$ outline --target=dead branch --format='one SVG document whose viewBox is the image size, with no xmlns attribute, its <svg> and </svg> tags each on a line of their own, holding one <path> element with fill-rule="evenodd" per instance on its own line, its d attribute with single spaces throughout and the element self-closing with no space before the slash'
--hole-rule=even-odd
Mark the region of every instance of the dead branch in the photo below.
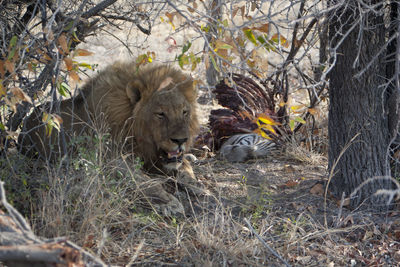
<svg viewBox="0 0 400 267">
<path fill-rule="evenodd" d="M 67 266 L 85 266 L 89 264 L 92 266 L 106 266 L 101 260 L 91 255 L 78 246 L 68 241 L 56 239 L 45 240 L 35 236 L 30 226 L 20 213 L 7 201 L 4 188 L 4 182 L 0 181 L 0 199 L 1 203 L 6 210 L 8 214 L 0 210 L 0 261 L 6 265 L 11 266 L 54 266 L 54 264 L 59 264 Z"/>
</svg>

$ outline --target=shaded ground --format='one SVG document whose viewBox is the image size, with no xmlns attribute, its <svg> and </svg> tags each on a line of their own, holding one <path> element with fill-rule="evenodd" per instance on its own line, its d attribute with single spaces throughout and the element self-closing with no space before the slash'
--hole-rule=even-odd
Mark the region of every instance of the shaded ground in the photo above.
<svg viewBox="0 0 400 267">
<path fill-rule="evenodd" d="M 400 226 L 398 214 L 394 213 L 382 217 L 364 212 L 351 212 L 345 209 L 340 209 L 332 198 L 327 199 L 325 209 L 323 196 L 318 192 L 309 193 L 317 183 L 326 180 L 325 166 L 313 166 L 287 159 L 266 159 L 237 164 L 232 164 L 212 158 L 198 162 L 195 166 L 195 172 L 213 193 L 213 197 L 193 202 L 203 208 L 185 219 L 185 224 L 172 228 L 181 234 L 173 234 L 160 227 L 157 231 L 163 232 L 162 236 L 152 235 L 148 236 L 149 232 L 143 231 L 141 235 L 145 243 L 137 259 L 137 264 L 185 266 L 282 266 L 283 262 L 277 259 L 256 237 L 245 222 L 245 217 L 249 220 L 263 240 L 292 266 L 398 266 L 400 258 Z"/>
</svg>

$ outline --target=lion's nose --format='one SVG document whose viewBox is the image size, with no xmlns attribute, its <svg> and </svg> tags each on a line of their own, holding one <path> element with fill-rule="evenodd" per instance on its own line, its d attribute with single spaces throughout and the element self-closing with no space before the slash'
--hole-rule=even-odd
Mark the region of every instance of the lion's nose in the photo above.
<svg viewBox="0 0 400 267">
<path fill-rule="evenodd" d="M 171 141 L 179 145 L 180 146 L 188 140 L 188 138 L 175 139 L 171 138 Z"/>
</svg>

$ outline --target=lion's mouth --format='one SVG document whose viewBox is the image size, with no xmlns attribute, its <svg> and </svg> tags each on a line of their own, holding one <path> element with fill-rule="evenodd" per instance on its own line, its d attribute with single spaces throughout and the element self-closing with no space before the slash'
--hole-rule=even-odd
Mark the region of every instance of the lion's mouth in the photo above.
<svg viewBox="0 0 400 267">
<path fill-rule="evenodd" d="M 182 162 L 183 156 L 183 151 L 182 149 L 178 149 L 174 151 L 166 151 L 162 150 L 162 154 L 161 158 L 164 163 Z"/>
</svg>

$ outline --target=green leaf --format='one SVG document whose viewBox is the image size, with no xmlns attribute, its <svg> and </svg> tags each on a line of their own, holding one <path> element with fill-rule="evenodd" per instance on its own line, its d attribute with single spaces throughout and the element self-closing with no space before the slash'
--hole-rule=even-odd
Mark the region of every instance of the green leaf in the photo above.
<svg viewBox="0 0 400 267">
<path fill-rule="evenodd" d="M 192 44 L 193 43 L 189 42 L 185 44 L 182 49 L 182 54 L 183 54 L 189 50 Z"/>
<path fill-rule="evenodd" d="M 264 45 L 266 41 L 263 36 L 262 37 L 261 35 L 257 37 L 257 39 L 260 43 Z"/>
<path fill-rule="evenodd" d="M 303 118 L 299 117 L 295 117 L 294 119 L 297 123 L 298 122 L 302 124 L 305 124 L 306 122 Z"/>
<path fill-rule="evenodd" d="M 213 65 L 216 71 L 217 70 L 219 73 L 220 71 L 217 65 L 214 57 L 213 54 L 210 53 L 210 57 Z"/>
<path fill-rule="evenodd" d="M 70 95 L 71 91 L 71 89 L 68 84 L 64 83 L 66 82 L 62 82 L 58 84 L 57 83 L 57 87 L 58 91 L 62 96 L 67 97 Z"/>
<path fill-rule="evenodd" d="M 4 125 L 0 122 L 0 129 L 4 131 L 6 130 Z"/>
<path fill-rule="evenodd" d="M 183 55 L 178 56 L 178 62 L 180 67 L 183 68 L 183 66 L 189 64 L 189 57 L 187 55 L 181 54 Z"/>
<path fill-rule="evenodd" d="M 207 33 L 208 33 L 210 29 L 209 26 L 205 26 L 201 25 L 201 30 Z"/>
<path fill-rule="evenodd" d="M 294 120 L 290 120 L 289 123 L 289 124 L 291 131 L 293 131 L 295 127 L 295 121 Z"/>
<path fill-rule="evenodd" d="M 7 59 L 11 61 L 11 60 L 14 56 L 16 51 L 17 46 L 16 48 L 17 40 L 18 40 L 17 36 L 14 35 L 11 39 L 10 42 L 9 47 L 10 51 L 8 56 Z"/>
<path fill-rule="evenodd" d="M 255 45 L 257 45 L 257 41 L 251 29 L 245 28 L 247 29 L 243 29 L 243 31 L 248 40 L 249 40 Z"/>
<path fill-rule="evenodd" d="M 217 41 L 216 44 L 216 49 L 231 49 L 234 47 L 226 43 L 221 41 Z"/>
<path fill-rule="evenodd" d="M 74 20 L 70 21 L 64 28 L 64 31 L 68 31 L 72 28 L 74 24 Z"/>
<path fill-rule="evenodd" d="M 15 47 L 18 39 L 17 36 L 16 37 L 15 35 L 11 38 L 9 47 L 11 48 Z"/>
</svg>

